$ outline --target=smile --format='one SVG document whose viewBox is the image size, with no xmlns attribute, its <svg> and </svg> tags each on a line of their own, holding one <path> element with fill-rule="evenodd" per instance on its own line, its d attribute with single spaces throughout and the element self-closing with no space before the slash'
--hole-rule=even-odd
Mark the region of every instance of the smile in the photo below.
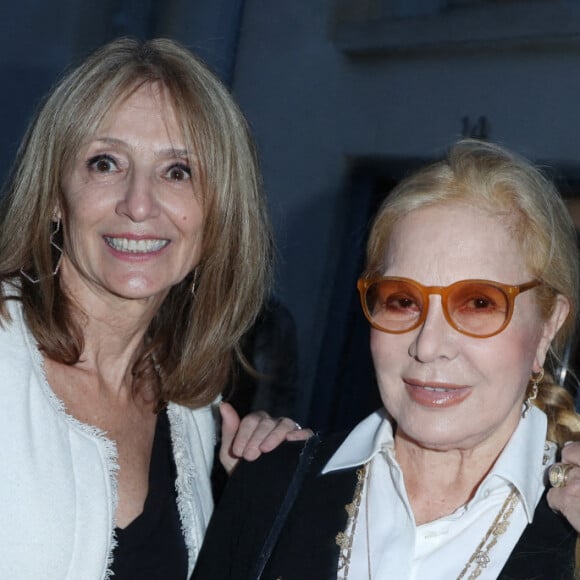
<svg viewBox="0 0 580 580">
<path fill-rule="evenodd" d="M 150 253 L 159 251 L 169 244 L 169 240 L 163 239 L 133 239 L 104 236 L 105 242 L 113 249 L 117 251 L 129 253 Z"/>
<path fill-rule="evenodd" d="M 460 404 L 471 395 L 472 389 L 468 386 L 452 384 L 430 384 L 420 381 L 412 379 L 404 379 L 404 384 L 409 397 L 416 403 L 424 407 L 433 408 L 446 408 L 455 406 Z"/>
</svg>

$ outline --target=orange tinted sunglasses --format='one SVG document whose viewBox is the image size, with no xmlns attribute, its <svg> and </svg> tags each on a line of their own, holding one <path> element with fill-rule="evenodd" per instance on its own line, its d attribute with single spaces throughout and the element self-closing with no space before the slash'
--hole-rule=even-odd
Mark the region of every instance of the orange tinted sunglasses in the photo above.
<svg viewBox="0 0 580 580">
<path fill-rule="evenodd" d="M 460 333 L 477 338 L 485 338 L 493 336 L 503 331 L 509 323 L 513 314 L 515 298 L 520 294 L 542 284 L 541 280 L 535 280 L 519 285 L 507 285 L 492 281 L 475 279 L 458 281 L 448 286 L 424 286 L 411 278 L 388 277 L 362 278 L 358 280 L 357 285 L 364 314 L 373 327 L 387 333 L 399 334 L 411 331 L 423 324 L 427 316 L 429 305 L 429 296 L 435 294 L 440 296 L 444 315 L 448 323 Z"/>
</svg>

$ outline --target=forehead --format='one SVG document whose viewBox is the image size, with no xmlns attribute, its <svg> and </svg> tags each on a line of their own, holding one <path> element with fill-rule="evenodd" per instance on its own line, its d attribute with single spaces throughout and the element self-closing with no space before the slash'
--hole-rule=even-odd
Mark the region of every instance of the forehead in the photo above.
<svg viewBox="0 0 580 580">
<path fill-rule="evenodd" d="M 158 82 L 153 83 L 149 82 L 138 85 L 120 95 L 102 118 L 96 130 L 110 129 L 125 121 L 130 124 L 141 119 L 149 118 L 150 122 L 145 123 L 138 129 L 145 130 L 153 122 L 161 120 L 172 133 L 181 132 L 178 122 L 178 117 L 169 92 L 165 86 Z"/>
<path fill-rule="evenodd" d="M 428 285 L 446 285 L 462 279 L 482 278 L 512 284 L 524 282 L 530 278 L 521 246 L 514 236 L 506 219 L 477 208 L 461 204 L 447 204 L 414 210 L 401 219 L 393 229 L 385 254 L 385 274 L 409 277 Z"/>
</svg>

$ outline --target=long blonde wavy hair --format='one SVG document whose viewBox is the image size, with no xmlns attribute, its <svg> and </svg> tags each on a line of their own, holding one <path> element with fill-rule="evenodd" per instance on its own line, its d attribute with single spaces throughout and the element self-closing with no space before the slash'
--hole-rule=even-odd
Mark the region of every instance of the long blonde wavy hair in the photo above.
<svg viewBox="0 0 580 580">
<path fill-rule="evenodd" d="M 548 364 L 560 362 L 565 345 L 571 340 L 575 330 L 578 307 L 579 275 L 579 260 L 575 229 L 564 202 L 555 187 L 541 172 L 525 159 L 497 145 L 475 140 L 463 140 L 453 146 L 444 160 L 426 167 L 404 180 L 393 189 L 377 213 L 371 231 L 367 248 L 367 264 L 364 277 L 382 276 L 383 261 L 392 231 L 397 222 L 410 212 L 427 206 L 456 203 L 466 203 L 509 221 L 513 234 L 520 243 L 526 264 L 531 274 L 546 284 L 533 290 L 544 318 L 548 318 L 554 308 L 556 292 L 566 297 L 570 305 L 570 314 L 550 347 Z M 574 408 L 574 399 L 568 391 L 556 384 L 551 373 L 546 372 L 534 403 L 546 413 L 548 418 L 548 438 L 559 443 L 580 438 L 580 419 Z"/>
</svg>

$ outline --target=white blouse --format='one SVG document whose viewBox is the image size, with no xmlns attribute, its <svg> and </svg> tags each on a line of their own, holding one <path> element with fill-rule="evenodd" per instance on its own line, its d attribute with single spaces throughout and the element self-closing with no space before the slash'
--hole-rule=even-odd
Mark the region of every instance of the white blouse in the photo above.
<svg viewBox="0 0 580 580">
<path fill-rule="evenodd" d="M 514 433 L 490 472 L 485 478 L 470 501 L 450 515 L 420 526 L 416 525 L 403 480 L 403 475 L 394 455 L 394 443 L 391 424 L 384 410 L 375 412 L 356 427 L 325 466 L 324 473 L 368 463 L 366 481 L 364 485 L 354 533 L 348 578 L 352 580 L 372 579 L 425 580 L 448 580 L 457 578 L 489 529 L 512 489 L 516 490 L 518 498 L 506 531 L 489 552 L 490 561 L 478 578 L 485 579 L 496 579 L 527 524 L 532 521 L 534 512 L 545 488 L 545 471 L 555 461 L 556 445 L 546 442 L 547 422 L 545 414 L 533 406 L 526 418 L 521 419 Z M 466 574 L 466 579 L 474 569 L 473 565 Z"/>
</svg>

